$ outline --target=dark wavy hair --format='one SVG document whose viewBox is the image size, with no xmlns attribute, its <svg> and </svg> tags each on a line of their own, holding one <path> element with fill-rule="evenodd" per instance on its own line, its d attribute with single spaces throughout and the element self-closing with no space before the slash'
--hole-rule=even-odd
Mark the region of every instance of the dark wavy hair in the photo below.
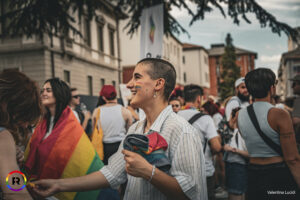
<svg viewBox="0 0 300 200">
<path fill-rule="evenodd" d="M 44 84 L 49 83 L 50 83 L 52 89 L 53 95 L 54 96 L 56 100 L 56 104 L 54 120 L 54 127 L 57 122 L 65 108 L 66 108 L 71 100 L 71 91 L 69 86 L 62 80 L 58 78 L 53 78 L 46 80 Z M 50 110 L 46 107 L 47 112 L 46 112 L 45 116 L 47 120 L 47 132 L 49 129 L 50 121 L 51 113 L 50 115 Z"/>
<path fill-rule="evenodd" d="M 28 133 L 27 127 L 24 127 L 25 124 L 32 125 L 36 125 L 42 115 L 40 97 L 38 85 L 24 74 L 18 71 L 14 70 L 8 70 L 0 73 L 0 126 L 4 127 L 11 132 L 17 145 L 20 141 L 21 143 L 22 135 L 25 140 Z"/>
<path fill-rule="evenodd" d="M 245 84 L 250 95 L 252 95 L 253 98 L 263 98 L 267 96 L 271 88 L 271 86 L 275 85 L 276 77 L 275 73 L 270 69 L 266 68 L 258 68 L 247 73 L 245 77 Z"/>
<path fill-rule="evenodd" d="M 146 58 L 141 60 L 136 64 L 145 64 L 149 66 L 150 66 L 150 70 L 148 70 L 148 74 L 153 80 L 157 79 L 162 78 L 165 80 L 164 93 L 164 97 L 167 102 L 175 86 L 176 82 L 176 72 L 174 66 L 170 63 L 169 62 L 162 59 L 154 58 Z"/>
</svg>

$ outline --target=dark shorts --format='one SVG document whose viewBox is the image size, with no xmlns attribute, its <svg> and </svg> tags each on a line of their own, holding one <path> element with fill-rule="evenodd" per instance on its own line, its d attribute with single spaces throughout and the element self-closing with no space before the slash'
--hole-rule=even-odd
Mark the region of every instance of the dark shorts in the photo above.
<svg viewBox="0 0 300 200">
<path fill-rule="evenodd" d="M 248 200 L 261 199 L 279 200 L 283 199 L 292 200 L 300 200 L 300 192 L 298 187 L 289 169 L 286 164 L 282 162 L 283 163 L 277 163 L 265 165 L 259 165 L 249 164 L 248 168 L 249 182 L 248 180 L 247 198 Z"/>
<path fill-rule="evenodd" d="M 247 183 L 248 179 L 247 172 L 247 166 L 242 164 L 236 163 L 225 162 L 225 170 L 226 184 L 226 188 L 228 192 L 237 195 L 241 195 L 245 193 L 247 189 Z"/>
</svg>

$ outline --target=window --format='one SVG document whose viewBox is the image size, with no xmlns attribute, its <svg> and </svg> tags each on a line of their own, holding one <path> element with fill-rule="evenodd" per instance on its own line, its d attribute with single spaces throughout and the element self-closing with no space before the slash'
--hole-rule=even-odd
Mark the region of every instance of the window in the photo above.
<svg viewBox="0 0 300 200">
<path fill-rule="evenodd" d="M 251 70 L 251 56 L 249 54 L 248 59 L 248 72 L 252 71 Z"/>
<path fill-rule="evenodd" d="M 104 26 L 100 25 L 98 27 L 98 43 L 99 47 L 98 45 L 99 51 L 100 51 L 104 52 L 104 48 L 103 37 L 103 27 Z"/>
<path fill-rule="evenodd" d="M 293 66 L 294 75 L 295 74 L 300 74 L 300 66 Z"/>
<path fill-rule="evenodd" d="M 113 80 L 112 83 L 113 86 L 116 87 L 116 81 Z"/>
<path fill-rule="evenodd" d="M 105 79 L 103 78 L 100 79 L 101 87 L 102 88 L 105 84 Z"/>
<path fill-rule="evenodd" d="M 183 76 L 184 74 L 184 82 L 188 81 L 187 80 L 186 72 L 184 72 Z"/>
<path fill-rule="evenodd" d="M 208 64 L 208 60 L 207 56 L 204 56 L 204 60 L 205 64 Z"/>
<path fill-rule="evenodd" d="M 185 64 L 185 56 L 183 56 L 182 59 L 183 64 Z"/>
<path fill-rule="evenodd" d="M 240 61 L 241 61 L 241 56 L 237 56 L 237 60 Z"/>
<path fill-rule="evenodd" d="M 90 21 L 86 16 L 84 19 L 84 39 L 86 44 L 90 47 L 91 45 L 91 34 L 90 25 Z"/>
<path fill-rule="evenodd" d="M 63 80 L 68 83 L 70 84 L 70 71 L 65 70 L 63 71 L 64 75 L 64 79 Z"/>
<path fill-rule="evenodd" d="M 205 78 L 206 82 L 209 82 L 209 76 L 207 72 L 205 72 Z"/>
<path fill-rule="evenodd" d="M 115 55 L 114 48 L 114 30 L 113 29 L 109 29 L 109 35 L 110 49 L 110 55 L 114 56 Z"/>
<path fill-rule="evenodd" d="M 92 96 L 93 94 L 93 85 L 92 81 L 93 83 L 92 76 L 88 76 L 87 79 L 88 77 L 88 87 L 89 95 Z"/>
</svg>

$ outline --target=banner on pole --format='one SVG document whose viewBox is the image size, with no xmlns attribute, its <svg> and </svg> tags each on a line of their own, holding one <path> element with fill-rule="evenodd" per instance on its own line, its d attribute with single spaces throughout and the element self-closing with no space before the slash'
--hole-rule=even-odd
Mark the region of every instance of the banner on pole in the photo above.
<svg viewBox="0 0 300 200">
<path fill-rule="evenodd" d="M 144 9 L 141 16 L 140 20 L 141 22 L 140 53 L 140 57 L 141 59 L 149 57 L 156 58 L 160 58 L 162 57 L 163 45 L 163 38 L 164 30 L 163 21 L 164 23 L 163 16 L 163 4 L 158 4 L 160 5 L 153 6 L 149 8 Z"/>
</svg>

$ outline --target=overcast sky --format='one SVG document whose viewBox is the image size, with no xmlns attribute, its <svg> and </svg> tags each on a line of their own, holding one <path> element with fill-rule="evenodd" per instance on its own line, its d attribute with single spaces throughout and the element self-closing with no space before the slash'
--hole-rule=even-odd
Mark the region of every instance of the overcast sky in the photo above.
<svg viewBox="0 0 300 200">
<path fill-rule="evenodd" d="M 237 47 L 243 48 L 252 51 L 257 52 L 258 56 L 255 62 L 255 67 L 267 67 L 273 69 L 274 72 L 277 72 L 281 55 L 283 53 L 287 51 L 288 37 L 282 32 L 280 37 L 278 34 L 272 33 L 270 27 L 261 28 L 254 15 L 248 15 L 248 17 L 253 23 L 249 24 L 241 20 L 240 26 L 233 24 L 233 20 L 229 17 L 224 18 L 222 14 L 216 9 L 212 12 L 205 15 L 205 19 L 197 21 L 189 28 L 189 23 L 191 19 L 186 12 L 173 8 L 171 13 L 180 23 L 183 27 L 187 29 L 191 37 L 189 39 L 187 35 L 183 34 L 177 37 L 181 40 L 180 41 L 204 46 L 205 48 L 209 49 L 211 44 L 218 43 L 224 43 L 225 39 L 227 33 L 231 33 L 234 45 Z M 277 20 L 288 24 L 293 27 L 297 27 L 300 26 L 300 0 L 256 0 L 261 6 L 274 16 L 275 16 Z M 189 3 L 190 7 L 193 8 L 193 5 Z"/>
</svg>

